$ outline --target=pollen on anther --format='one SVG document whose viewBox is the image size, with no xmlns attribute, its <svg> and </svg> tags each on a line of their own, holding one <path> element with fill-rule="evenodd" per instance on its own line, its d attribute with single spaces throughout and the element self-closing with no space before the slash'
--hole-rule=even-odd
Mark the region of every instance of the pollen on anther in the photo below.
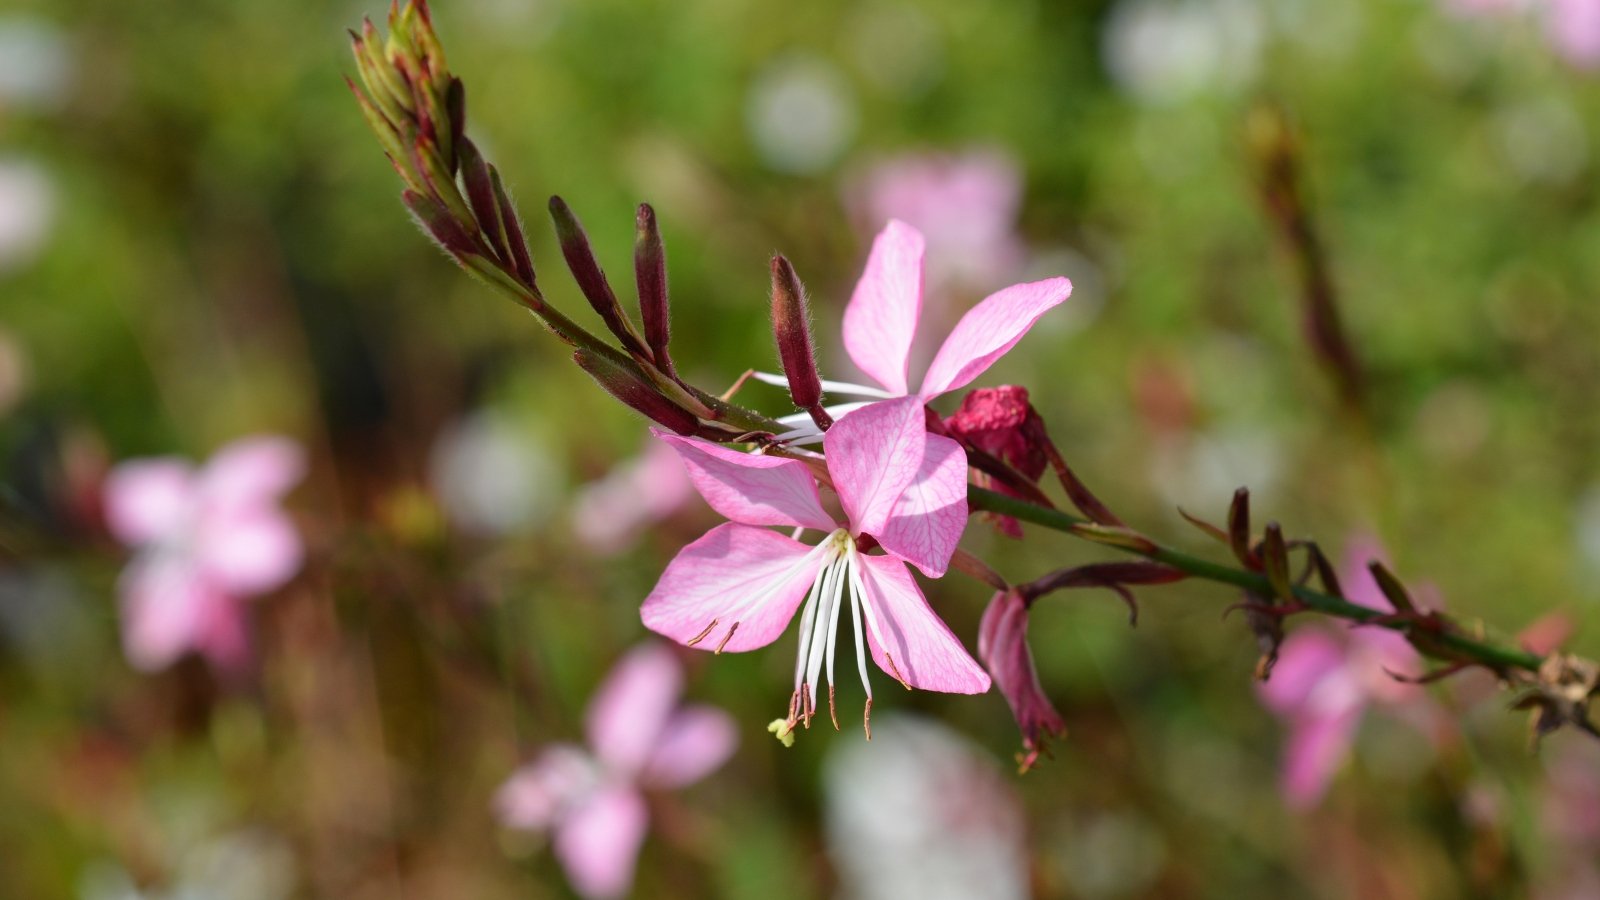
<svg viewBox="0 0 1600 900">
<path fill-rule="evenodd" d="M 714 618 L 699 634 L 686 642 L 686 646 L 693 647 L 705 639 L 716 626 L 719 620 Z"/>
<path fill-rule="evenodd" d="M 867 697 L 864 707 L 863 724 L 867 742 L 871 740 L 870 717 L 873 701 L 871 697 Z"/>
<path fill-rule="evenodd" d="M 891 655 L 886 651 L 884 655 L 892 675 L 899 681 L 906 690 L 910 691 L 913 688 L 901 674 Z"/>
<path fill-rule="evenodd" d="M 829 689 L 829 706 L 830 716 L 833 725 L 836 731 L 840 730 L 837 715 L 835 693 L 836 695 L 835 687 L 830 684 Z"/>
<path fill-rule="evenodd" d="M 734 635 L 741 623 L 735 622 L 724 636 L 715 649 L 713 654 L 720 654 L 724 648 Z"/>
</svg>

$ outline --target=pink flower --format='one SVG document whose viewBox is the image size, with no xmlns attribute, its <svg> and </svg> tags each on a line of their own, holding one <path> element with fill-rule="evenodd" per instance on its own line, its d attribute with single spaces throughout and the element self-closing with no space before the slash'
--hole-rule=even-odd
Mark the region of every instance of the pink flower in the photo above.
<svg viewBox="0 0 1600 900">
<path fill-rule="evenodd" d="M 584 487 L 575 500 L 572 516 L 577 535 L 584 546 L 606 555 L 617 554 L 628 547 L 642 528 L 668 517 L 693 496 L 693 490 L 677 454 L 664 444 L 652 442 L 640 456 L 618 467 L 603 478 Z"/>
<path fill-rule="evenodd" d="M 1014 160 L 999 151 L 976 151 L 958 155 L 912 154 L 892 158 L 873 167 L 852 189 L 850 199 L 861 219 L 873 223 L 901 219 L 920 231 L 933 251 L 929 276 L 935 287 L 956 284 L 988 288 L 1019 267 L 1026 251 L 1015 229 L 1022 195 L 1022 176 Z"/>
<path fill-rule="evenodd" d="M 105 514 L 112 535 L 139 551 L 119 579 L 125 651 L 131 663 L 142 671 L 164 668 L 189 649 L 203 653 L 218 669 L 235 670 L 249 658 L 248 636 L 240 600 L 274 590 L 291 578 L 301 565 L 303 547 L 290 519 L 279 507 L 279 499 L 303 477 L 304 461 L 302 450 L 287 438 L 265 436 L 242 439 L 223 448 L 198 472 L 189 462 L 172 457 L 127 461 L 112 469 L 104 488 Z"/>
<path fill-rule="evenodd" d="M 994 595 L 981 620 L 979 634 L 979 654 L 1011 708 L 1023 738 L 1024 752 L 1017 757 L 1023 772 L 1032 767 L 1045 748 L 1047 738 L 1065 733 L 1067 726 L 1041 686 L 1027 637 L 1028 607 L 1021 595 L 1015 591 L 1002 591 Z"/>
<path fill-rule="evenodd" d="M 1588 70 L 1600 68 L 1600 0 L 1548 0 L 1549 6 L 1546 15 L 1547 39 L 1559 55 L 1571 65 Z"/>
<path fill-rule="evenodd" d="M 708 706 L 679 707 L 683 678 L 681 666 L 669 648 L 649 643 L 631 650 L 612 670 L 591 701 L 585 721 L 590 752 L 570 744 L 551 745 L 535 761 L 517 770 L 498 791 L 493 802 L 501 822 L 514 829 L 554 831 L 554 850 L 576 892 L 588 898 L 618 897 L 628 893 L 648 821 L 642 789 L 674 789 L 692 784 L 719 768 L 731 755 L 738 741 L 734 724 L 724 711 Z"/>
<path fill-rule="evenodd" d="M 823 380 L 823 389 L 878 400 L 911 396 L 922 405 L 945 393 L 959 389 L 977 378 L 1013 347 L 1041 315 L 1071 296 L 1071 281 L 1060 277 L 1013 285 L 988 296 L 961 318 L 939 349 L 914 394 L 908 380 L 909 357 L 923 303 L 923 268 L 925 242 L 921 232 L 899 220 L 892 220 L 876 238 L 865 269 L 844 314 L 843 333 L 845 349 L 856 365 L 876 382 L 877 387 Z M 820 439 L 820 432 L 805 413 L 778 420 L 795 429 L 779 437 L 802 444 Z M 836 419 L 867 403 L 853 403 L 828 408 Z M 756 377 L 770 384 L 787 385 L 783 375 L 759 373 Z"/>
<path fill-rule="evenodd" d="M 990 679 L 931 608 L 905 565 L 909 561 L 933 578 L 943 574 L 966 522 L 966 459 L 960 447 L 950 439 L 926 434 L 921 399 L 903 398 L 858 410 L 837 421 L 823 439 L 828 470 L 847 522 L 841 525 L 823 509 L 812 472 L 800 460 L 746 454 L 702 441 L 655 432 L 679 452 L 698 491 L 715 510 L 730 519 L 683 549 L 667 568 L 641 608 L 644 625 L 683 644 L 732 651 L 752 650 L 774 642 L 805 600 L 787 730 L 778 730 L 781 738 L 815 711 L 820 670 L 826 660 L 832 711 L 833 665 L 840 614 L 848 595 L 856 638 L 857 662 L 870 714 L 872 694 L 863 652 L 869 648 L 877 665 L 906 686 L 946 692 L 982 693 Z M 769 530 L 769 525 L 821 531 L 825 538 L 813 547 Z M 869 556 L 861 542 L 869 536 L 887 552 Z"/>
<path fill-rule="evenodd" d="M 1294 808 L 1307 808 L 1318 802 L 1349 751 L 1362 715 L 1369 706 L 1376 704 L 1399 710 L 1426 704 L 1426 694 L 1420 687 L 1396 680 L 1391 674 L 1418 674 L 1422 658 L 1399 633 L 1378 626 L 1353 627 L 1341 634 L 1308 627 L 1294 631 L 1282 646 L 1270 679 L 1258 688 L 1262 702 L 1286 721 L 1289 731 L 1281 784 L 1286 801 Z M 1393 608 L 1366 568 L 1367 561 L 1381 557 L 1381 548 L 1364 540 L 1351 546 L 1341 578 L 1348 599 L 1360 605 L 1392 613 Z"/>
</svg>

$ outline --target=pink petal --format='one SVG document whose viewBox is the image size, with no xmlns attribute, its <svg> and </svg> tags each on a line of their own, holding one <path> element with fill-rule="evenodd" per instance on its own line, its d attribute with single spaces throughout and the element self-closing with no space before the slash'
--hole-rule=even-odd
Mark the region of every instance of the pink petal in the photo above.
<svg viewBox="0 0 1600 900">
<path fill-rule="evenodd" d="M 687 646 L 699 636 L 695 646 L 707 650 L 744 651 L 768 645 L 781 634 L 816 578 L 821 558 L 811 554 L 812 548 L 765 529 L 732 523 L 718 526 L 679 552 L 642 605 L 641 616 L 646 627 Z M 722 642 L 736 623 L 734 634 Z"/>
<path fill-rule="evenodd" d="M 828 532 L 837 527 L 821 506 L 814 478 L 804 463 L 794 459 L 745 453 L 711 443 L 654 430 L 654 434 L 678 452 L 696 489 L 717 512 L 733 521 L 749 525 L 801 526 Z"/>
<path fill-rule="evenodd" d="M 699 705 L 681 710 L 669 721 L 643 772 L 642 779 L 652 787 L 663 788 L 683 787 L 700 780 L 722 766 L 732 755 L 738 744 L 737 728 L 728 713 L 714 707 Z"/>
<path fill-rule="evenodd" d="M 209 516 L 202 521 L 193 551 L 196 563 L 221 590 L 240 597 L 255 595 L 274 590 L 286 583 L 298 570 L 303 558 L 303 548 L 299 536 L 288 517 L 274 510 L 264 509 L 231 515 Z"/>
<path fill-rule="evenodd" d="M 124 572 L 119 582 L 124 650 L 131 665 L 140 670 L 154 671 L 165 667 L 196 646 L 213 606 L 225 601 L 186 560 L 173 556 L 153 556 L 136 559 Z"/>
<path fill-rule="evenodd" d="M 120 464 L 111 471 L 104 484 L 104 502 L 107 525 L 114 536 L 125 544 L 136 546 L 158 541 L 182 529 L 187 521 L 194 502 L 195 489 L 193 468 L 186 462 L 173 457 L 130 461 Z"/>
<path fill-rule="evenodd" d="M 292 440 L 276 436 L 256 436 L 237 440 L 218 450 L 210 459 L 201 475 L 201 489 L 209 504 L 227 508 L 260 506 L 274 502 L 303 478 L 306 466 L 304 451 Z"/>
<path fill-rule="evenodd" d="M 920 396 L 926 400 L 966 385 L 985 371 L 1016 344 L 1045 312 L 1067 299 L 1073 289 L 1069 280 L 1057 277 L 1037 282 L 1013 285 L 991 295 L 967 312 L 948 336 L 929 368 L 924 380 Z"/>
<path fill-rule="evenodd" d="M 967 652 L 959 640 L 931 608 L 903 562 L 893 556 L 857 556 L 862 565 L 859 570 L 876 623 L 876 629 L 868 628 L 868 641 L 875 661 L 884 671 L 901 678 L 913 688 L 953 693 L 976 694 L 988 691 L 990 677 Z"/>
<path fill-rule="evenodd" d="M 1343 668 L 1346 657 L 1344 645 L 1330 634 L 1314 629 L 1304 628 L 1291 633 L 1280 648 L 1278 659 L 1268 680 L 1257 685 L 1258 696 L 1268 708 L 1281 715 L 1293 715 L 1306 706 L 1320 682 Z"/>
<path fill-rule="evenodd" d="M 598 900 L 623 896 L 631 887 L 637 858 L 648 824 L 648 813 L 643 799 L 631 786 L 605 786 L 571 811 L 557 828 L 554 849 L 566 872 L 572 887 L 581 896 Z"/>
<path fill-rule="evenodd" d="M 863 274 L 844 313 L 843 338 L 847 352 L 856 365 L 886 389 L 897 395 L 908 393 L 907 363 L 922 304 L 924 240 L 920 232 L 903 222 L 891 220 L 875 240 Z"/>
<path fill-rule="evenodd" d="M 218 672 L 230 676 L 238 676 L 247 673 L 252 656 L 248 617 L 247 612 L 240 604 L 223 599 L 210 604 L 203 615 L 194 642 L 195 647 Z"/>
<path fill-rule="evenodd" d="M 617 663 L 590 701 L 586 718 L 586 733 L 591 747 L 599 758 L 614 770 L 631 776 L 639 771 L 659 741 L 682 691 L 683 676 L 679 661 L 666 646 L 652 642 L 635 647 Z"/>
<path fill-rule="evenodd" d="M 1348 753 L 1363 709 L 1358 704 L 1330 711 L 1326 714 L 1306 717 L 1295 721 L 1286 748 L 1281 783 L 1285 801 L 1292 808 L 1303 809 L 1313 806 L 1320 800 Z"/>
<path fill-rule="evenodd" d="M 888 553 L 914 564 L 929 578 L 942 577 L 964 530 L 968 516 L 966 501 L 967 483 L 967 458 L 959 443 L 943 436 L 928 434 L 921 465 L 915 479 L 903 492 L 883 530 L 875 535 Z"/>
<path fill-rule="evenodd" d="M 550 827 L 560 818 L 562 813 L 592 788 L 596 776 L 594 764 L 581 749 L 566 743 L 547 747 L 535 761 L 521 767 L 497 790 L 493 802 L 497 818 L 507 827 L 528 830 L 540 830 Z"/>
<path fill-rule="evenodd" d="M 904 491 L 917 477 L 926 445 L 923 403 L 913 396 L 871 404 L 846 415 L 828 430 L 823 440 L 830 474 L 853 533 L 880 534 Z"/>
<path fill-rule="evenodd" d="M 1376 562 L 1387 564 L 1387 557 L 1381 545 L 1374 538 L 1358 536 L 1350 540 L 1344 555 L 1339 578 L 1347 599 L 1354 603 L 1384 612 L 1394 612 L 1393 606 L 1379 587 L 1369 568 L 1369 563 Z"/>
</svg>

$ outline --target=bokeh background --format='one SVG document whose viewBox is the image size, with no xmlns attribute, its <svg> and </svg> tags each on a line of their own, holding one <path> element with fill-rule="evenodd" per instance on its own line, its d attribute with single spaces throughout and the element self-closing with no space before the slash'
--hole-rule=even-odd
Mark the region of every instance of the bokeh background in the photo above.
<svg viewBox="0 0 1600 900">
<path fill-rule="evenodd" d="M 530 317 L 463 276 L 417 232 L 340 76 L 353 73 L 343 30 L 382 8 L 354 2 L 10 0 L 0 10 L 0 896 L 34 899 L 567 897 L 570 890 L 543 837 L 502 827 L 490 808 L 497 785 L 550 742 L 581 740 L 584 703 L 613 661 L 645 637 L 636 609 L 670 554 L 716 519 L 696 498 L 645 503 L 655 479 L 625 481 L 648 440 L 640 419 L 602 396 Z M 547 296 L 586 315 L 540 213 L 553 192 L 578 210 L 625 299 L 635 202 L 654 203 L 669 247 L 678 365 L 709 390 L 776 363 L 765 318 L 768 254 L 786 252 L 810 286 L 825 373 L 850 375 L 836 326 L 873 231 L 895 214 L 930 234 L 930 334 L 998 285 L 1068 274 L 1076 292 L 983 382 L 1024 384 L 1075 468 L 1126 519 L 1181 546 L 1215 553 L 1174 507 L 1221 519 L 1234 487 L 1250 485 L 1258 514 L 1339 551 L 1360 534 L 1381 539 L 1399 571 L 1459 615 L 1508 638 L 1552 611 L 1590 654 L 1600 585 L 1600 11 L 1580 0 L 1122 0 L 1106 2 L 437 0 L 435 21 L 468 94 L 473 134 L 520 200 Z M 1524 722 L 1483 679 L 1430 690 L 1456 726 L 1443 736 L 1375 710 L 1327 796 L 1311 809 L 1288 810 L 1276 784 L 1284 730 L 1250 687 L 1255 648 L 1224 589 L 1193 583 L 1146 592 L 1136 630 L 1113 596 L 1061 594 L 1039 604 L 1032 631 L 1042 680 L 1071 728 L 1040 768 L 1015 775 L 1016 731 L 1002 698 L 883 694 L 878 740 L 812 730 L 786 751 L 763 730 L 787 703 L 792 645 L 727 657 L 686 654 L 691 699 L 725 707 L 740 725 L 741 749 L 725 768 L 685 791 L 652 797 L 639 897 L 1595 897 L 1600 757 L 1567 734 L 1528 754 Z M 234 437 L 289 435 L 309 452 L 308 478 L 287 500 L 309 552 L 295 579 L 249 606 L 255 662 L 225 678 L 194 657 L 157 672 L 135 671 L 122 654 L 116 578 L 131 554 L 106 532 L 98 498 L 111 465 L 164 453 L 200 460 Z M 1358 413 L 1342 404 L 1305 335 L 1294 264 L 1260 195 L 1260 115 L 1278 109 L 1299 136 L 1296 160 L 1366 387 Z M 1018 580 L 1097 552 L 1041 530 L 1012 542 L 976 520 L 963 545 Z M 954 575 L 926 588 L 970 647 L 988 590 Z M 751 385 L 748 402 L 784 412 L 781 392 Z"/>
</svg>

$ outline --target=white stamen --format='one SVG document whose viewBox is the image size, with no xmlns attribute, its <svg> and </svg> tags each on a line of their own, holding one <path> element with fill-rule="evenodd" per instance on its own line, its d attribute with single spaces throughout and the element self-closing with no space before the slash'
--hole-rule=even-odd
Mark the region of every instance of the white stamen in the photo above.
<svg viewBox="0 0 1600 900">
<path fill-rule="evenodd" d="M 843 559 L 838 559 L 828 573 L 819 601 L 807 664 L 806 687 L 812 709 L 817 707 L 817 687 L 826 648 L 834 636 L 823 631 L 832 619 L 832 608 L 838 603 L 846 566 Z M 834 539 L 838 539 L 840 532 L 835 532 Z M 847 534 L 844 539 L 849 540 Z"/>
<path fill-rule="evenodd" d="M 854 633 L 858 670 L 868 701 L 873 697 L 866 661 L 866 643 L 864 639 L 861 620 L 862 616 L 861 608 L 863 600 L 857 588 L 858 579 L 852 577 L 849 584 L 852 610 L 852 622 Z M 854 557 L 847 557 L 849 563 L 853 568 Z"/>
<path fill-rule="evenodd" d="M 854 563 L 855 550 L 853 541 L 849 548 L 851 564 L 848 568 L 853 587 L 860 593 L 862 606 L 871 636 L 886 653 L 889 645 L 883 638 L 883 633 L 880 629 L 870 601 L 870 595 L 866 592 L 862 581 Z"/>
<path fill-rule="evenodd" d="M 900 396 L 879 388 L 845 382 L 822 379 L 820 385 L 824 391 L 883 399 L 889 399 Z M 764 383 L 782 387 L 788 387 L 788 380 L 786 375 L 761 372 L 755 372 L 752 377 Z"/>
<path fill-rule="evenodd" d="M 807 658 L 816 614 L 817 600 L 821 593 L 823 578 L 836 562 L 830 559 L 823 567 L 809 589 L 801 619 L 799 632 L 800 646 L 795 668 L 794 689 L 799 691 L 803 682 L 804 664 Z"/>
</svg>

